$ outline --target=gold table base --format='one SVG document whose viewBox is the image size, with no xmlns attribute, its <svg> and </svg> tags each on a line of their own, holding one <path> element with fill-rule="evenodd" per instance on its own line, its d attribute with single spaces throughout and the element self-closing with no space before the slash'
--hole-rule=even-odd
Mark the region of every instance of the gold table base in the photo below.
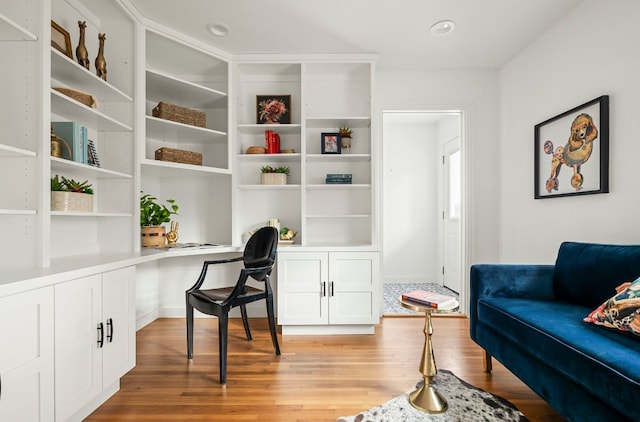
<svg viewBox="0 0 640 422">
<path fill-rule="evenodd" d="M 425 322 L 424 329 L 425 341 L 419 369 L 423 377 L 425 383 L 409 395 L 409 401 L 412 406 L 421 411 L 433 414 L 443 413 L 449 408 L 446 400 L 434 387 L 431 380 L 437 375 L 437 368 L 433 351 L 431 338 L 433 331 L 431 320 L 431 313 L 450 313 L 458 310 L 458 305 L 451 309 L 442 310 L 425 306 L 415 302 L 405 301 L 400 298 L 400 304 L 404 307 L 419 312 L 425 313 Z"/>
</svg>

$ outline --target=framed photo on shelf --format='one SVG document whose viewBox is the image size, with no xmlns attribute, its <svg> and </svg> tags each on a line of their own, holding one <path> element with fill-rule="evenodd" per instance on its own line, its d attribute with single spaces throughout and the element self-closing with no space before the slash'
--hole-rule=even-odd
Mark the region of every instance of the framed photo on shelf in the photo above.
<svg viewBox="0 0 640 422">
<path fill-rule="evenodd" d="M 51 19 L 51 46 L 55 48 L 73 60 L 73 56 L 70 35 L 68 31 L 67 31 Z"/>
<path fill-rule="evenodd" d="M 321 133 L 321 154 L 341 154 L 341 137 L 339 133 Z"/>
<path fill-rule="evenodd" d="M 604 95 L 549 119 L 535 126 L 534 183 L 534 199 L 604 193 L 609 193 L 608 178 L 609 144 L 609 97 Z"/>
<path fill-rule="evenodd" d="M 256 95 L 256 120 L 257 124 L 291 124 L 291 95 Z"/>
</svg>

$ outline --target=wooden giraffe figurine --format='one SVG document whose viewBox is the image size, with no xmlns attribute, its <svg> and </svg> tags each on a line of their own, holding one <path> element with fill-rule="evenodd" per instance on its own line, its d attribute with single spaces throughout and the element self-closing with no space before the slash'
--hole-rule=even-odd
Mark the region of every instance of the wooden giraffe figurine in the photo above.
<svg viewBox="0 0 640 422">
<path fill-rule="evenodd" d="M 79 64 L 86 68 L 87 70 L 90 68 L 90 64 L 89 55 L 85 45 L 85 37 L 86 21 L 80 21 L 79 19 L 78 23 L 80 32 L 80 37 L 78 45 L 76 48 L 76 56 Z"/>
<path fill-rule="evenodd" d="M 106 81 L 107 79 L 107 74 L 106 61 L 104 57 L 104 42 L 106 38 L 106 34 L 98 33 L 99 43 L 99 49 L 98 54 L 95 60 L 96 73 L 98 77 Z"/>
</svg>

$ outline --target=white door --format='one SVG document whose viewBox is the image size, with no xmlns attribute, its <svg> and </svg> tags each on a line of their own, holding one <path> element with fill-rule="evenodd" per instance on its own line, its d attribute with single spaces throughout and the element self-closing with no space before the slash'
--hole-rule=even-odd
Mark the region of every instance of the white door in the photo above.
<svg viewBox="0 0 640 422">
<path fill-rule="evenodd" d="M 330 252 L 329 257 L 329 284 L 328 288 L 329 302 L 329 324 L 375 324 L 379 322 L 378 315 L 378 309 L 376 305 L 376 288 L 379 278 L 379 255 L 375 252 Z"/>
<path fill-rule="evenodd" d="M 443 230 L 443 278 L 444 286 L 460 294 L 461 288 L 461 237 L 460 226 L 462 189 L 461 182 L 461 161 L 460 138 L 458 136 L 446 143 L 444 147 L 444 175 L 443 179 L 444 183 L 443 190 L 444 195 Z"/>
</svg>

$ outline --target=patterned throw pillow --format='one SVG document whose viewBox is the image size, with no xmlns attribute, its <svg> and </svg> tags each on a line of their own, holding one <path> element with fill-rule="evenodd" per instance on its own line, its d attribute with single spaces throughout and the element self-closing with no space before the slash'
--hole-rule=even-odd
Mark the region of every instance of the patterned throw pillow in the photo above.
<svg viewBox="0 0 640 422">
<path fill-rule="evenodd" d="M 586 322 L 595 324 L 629 333 L 640 337 L 640 277 L 631 283 L 624 283 L 616 288 L 617 293 L 605 302 L 583 319 Z"/>
</svg>

